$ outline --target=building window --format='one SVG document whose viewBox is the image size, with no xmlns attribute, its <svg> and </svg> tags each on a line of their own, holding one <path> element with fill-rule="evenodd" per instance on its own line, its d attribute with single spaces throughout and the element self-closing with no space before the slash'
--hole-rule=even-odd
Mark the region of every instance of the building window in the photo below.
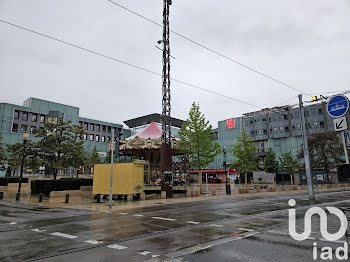
<svg viewBox="0 0 350 262">
<path fill-rule="evenodd" d="M 265 128 L 263 131 L 264 136 L 265 135 L 267 135 L 267 130 Z"/>
<path fill-rule="evenodd" d="M 40 123 L 44 123 L 45 121 L 45 116 L 44 115 L 40 115 Z"/>
<path fill-rule="evenodd" d="M 105 136 L 102 136 L 101 139 L 102 142 L 105 142 Z"/>
<path fill-rule="evenodd" d="M 295 112 L 295 118 L 298 119 L 300 118 L 300 112 L 296 111 L 298 112 Z"/>
<path fill-rule="evenodd" d="M 301 124 L 297 124 L 296 127 L 299 129 L 301 129 Z"/>
<path fill-rule="evenodd" d="M 27 121 L 28 119 L 28 113 L 27 112 L 23 112 L 22 115 L 22 119 L 23 121 Z"/>
<path fill-rule="evenodd" d="M 251 131 L 250 134 L 250 136 L 254 136 L 255 135 L 254 131 Z"/>
<path fill-rule="evenodd" d="M 13 122 L 12 131 L 13 132 L 17 133 L 18 131 L 18 124 L 14 123 Z"/>
<path fill-rule="evenodd" d="M 273 132 L 278 132 L 278 128 L 276 127 L 274 127 L 273 130 Z"/>
<path fill-rule="evenodd" d="M 109 133 L 111 133 L 111 128 L 112 127 L 108 126 L 107 131 Z"/>
<path fill-rule="evenodd" d="M 96 131 L 99 132 L 100 132 L 100 125 L 96 125 Z"/>
<path fill-rule="evenodd" d="M 37 114 L 32 114 L 32 122 L 37 122 Z"/>
<path fill-rule="evenodd" d="M 87 140 L 87 134 L 83 134 L 83 140 Z"/>
<path fill-rule="evenodd" d="M 26 133 L 27 131 L 27 125 L 21 125 L 21 133 Z"/>
<path fill-rule="evenodd" d="M 295 125 L 292 126 L 293 131 L 297 130 L 296 129 Z"/>
<path fill-rule="evenodd" d="M 19 111 L 15 110 L 14 115 L 14 119 L 19 119 Z"/>
<path fill-rule="evenodd" d="M 31 126 L 30 131 L 31 135 L 32 134 L 35 132 L 36 128 L 35 126 Z"/>
<path fill-rule="evenodd" d="M 90 141 L 94 141 L 94 135 L 92 134 L 90 134 Z"/>
<path fill-rule="evenodd" d="M 90 125 L 90 130 L 93 131 L 94 131 L 94 124 L 92 122 Z"/>
<path fill-rule="evenodd" d="M 313 123 L 316 128 L 318 126 L 318 122 L 317 121 L 313 121 L 315 122 Z"/>
<path fill-rule="evenodd" d="M 258 132 L 259 135 L 263 135 L 263 130 L 260 129 Z"/>
<path fill-rule="evenodd" d="M 96 135 L 95 137 L 95 141 L 98 142 L 99 142 L 99 135 Z"/>
<path fill-rule="evenodd" d="M 104 124 L 102 127 L 102 132 L 106 133 L 104 132 L 106 132 L 106 126 Z"/>
<path fill-rule="evenodd" d="M 324 109 L 320 108 L 318 110 L 318 115 L 323 115 L 323 110 Z"/>
<path fill-rule="evenodd" d="M 287 125 L 285 128 L 285 132 L 289 132 L 289 127 Z"/>
<path fill-rule="evenodd" d="M 266 118 L 262 118 L 262 122 L 266 122 Z"/>
<path fill-rule="evenodd" d="M 288 116 L 285 114 L 283 114 L 283 116 L 284 120 L 288 120 Z"/>
<path fill-rule="evenodd" d="M 88 130 L 88 123 L 84 123 L 84 130 Z"/>
<path fill-rule="evenodd" d="M 113 127 L 114 136 L 116 136 L 116 129 L 117 128 Z"/>
<path fill-rule="evenodd" d="M 325 126 L 324 122 L 322 121 L 320 121 L 320 128 L 324 128 Z"/>
<path fill-rule="evenodd" d="M 280 126 L 279 129 L 280 132 L 283 132 L 284 128 L 283 126 Z"/>
<path fill-rule="evenodd" d="M 111 139 L 110 136 L 107 136 L 107 142 L 110 142 Z"/>
</svg>

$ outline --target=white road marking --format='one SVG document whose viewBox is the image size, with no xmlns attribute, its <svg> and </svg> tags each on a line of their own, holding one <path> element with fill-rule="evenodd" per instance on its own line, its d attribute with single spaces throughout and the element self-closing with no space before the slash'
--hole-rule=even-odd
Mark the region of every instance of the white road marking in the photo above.
<svg viewBox="0 0 350 262">
<path fill-rule="evenodd" d="M 144 252 L 136 253 L 144 256 L 148 256 L 146 255 L 153 253 L 148 251 L 142 251 Z"/>
<path fill-rule="evenodd" d="M 103 241 L 92 240 L 88 240 L 83 242 L 91 244 L 95 245 L 103 243 Z"/>
<path fill-rule="evenodd" d="M 132 216 L 139 217 L 143 217 L 143 215 L 141 214 L 135 214 Z"/>
<path fill-rule="evenodd" d="M 222 228 L 224 226 L 222 225 L 212 224 L 208 226 L 214 227 L 218 227 Z"/>
<path fill-rule="evenodd" d="M 155 258 L 161 256 L 159 255 L 152 255 L 152 258 Z"/>
<path fill-rule="evenodd" d="M 172 221 L 176 221 L 176 219 L 169 218 L 159 217 L 153 217 L 151 218 L 161 220 Z"/>
<path fill-rule="evenodd" d="M 118 213 L 121 215 L 128 215 L 128 213 Z"/>
<path fill-rule="evenodd" d="M 242 228 L 237 228 L 240 230 L 251 232 L 255 232 L 256 231 L 252 229 Z"/>
<path fill-rule="evenodd" d="M 51 233 L 51 235 L 58 236 L 70 239 L 75 239 L 79 237 L 77 236 L 71 235 L 59 232 L 53 232 L 55 233 Z"/>
<path fill-rule="evenodd" d="M 8 224 L 12 225 L 16 225 L 18 223 L 14 222 L 12 222 Z"/>
<path fill-rule="evenodd" d="M 47 230 L 33 229 L 32 230 L 32 231 L 41 233 L 42 232 L 46 232 Z"/>
<path fill-rule="evenodd" d="M 111 244 L 113 245 L 109 245 L 106 247 L 119 250 L 127 249 L 127 247 L 115 244 Z"/>
<path fill-rule="evenodd" d="M 196 225 L 201 223 L 199 222 L 191 221 L 187 221 L 188 224 L 193 224 Z"/>
</svg>

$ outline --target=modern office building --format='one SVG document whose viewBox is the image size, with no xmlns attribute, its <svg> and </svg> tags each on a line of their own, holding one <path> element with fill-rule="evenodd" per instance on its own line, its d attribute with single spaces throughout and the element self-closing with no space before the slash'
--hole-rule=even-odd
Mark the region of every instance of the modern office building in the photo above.
<svg viewBox="0 0 350 262">
<path fill-rule="evenodd" d="M 256 152 L 258 157 L 258 165 L 261 170 L 264 165 L 264 159 L 267 154 L 267 148 L 271 147 L 275 151 L 277 159 L 285 152 L 291 151 L 295 157 L 302 147 L 302 129 L 300 115 L 300 110 L 298 106 L 288 106 L 284 106 L 264 109 L 256 112 L 247 113 L 242 116 L 224 120 L 218 122 L 218 128 L 213 131 L 213 135 L 218 139 L 216 140 L 222 147 L 226 147 L 229 151 L 237 141 L 241 134 L 243 128 L 251 138 L 256 148 Z M 305 116 L 307 133 L 311 134 L 330 131 L 334 131 L 333 118 L 328 115 L 326 107 L 327 102 L 315 102 L 305 106 Z M 209 168 L 219 168 L 223 166 L 224 154 L 222 153 L 216 157 L 214 162 L 210 164 Z M 226 153 L 227 163 L 232 163 L 233 157 L 231 153 Z M 339 153 L 344 154 L 344 152 Z"/>
<path fill-rule="evenodd" d="M 86 133 L 84 144 L 86 150 L 91 153 L 95 146 L 97 150 L 102 158 L 105 157 L 108 150 L 108 143 L 111 139 L 112 127 L 115 131 L 114 133 L 116 136 L 117 130 L 123 133 L 123 137 L 127 137 L 131 135 L 131 131 L 123 128 L 121 124 L 114 123 L 85 118 L 79 116 L 79 108 L 74 106 L 66 105 L 31 97 L 24 101 L 23 105 L 19 105 L 8 103 L 0 103 L 0 134 L 3 143 L 12 144 L 22 141 L 23 133 L 27 133 L 30 134 L 30 139 L 37 139 L 32 135 L 33 130 L 44 126 L 44 123 L 53 119 L 54 118 L 60 118 L 66 121 L 70 120 L 74 125 L 82 125 Z"/>
</svg>

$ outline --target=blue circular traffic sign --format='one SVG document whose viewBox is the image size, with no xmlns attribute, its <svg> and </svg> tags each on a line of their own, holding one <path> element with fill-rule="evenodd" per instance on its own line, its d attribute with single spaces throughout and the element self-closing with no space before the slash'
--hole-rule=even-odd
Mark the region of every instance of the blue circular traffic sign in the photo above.
<svg viewBox="0 0 350 262">
<path fill-rule="evenodd" d="M 329 115 L 336 118 L 344 116 L 347 112 L 349 108 L 349 101 L 346 96 L 340 95 L 335 95 L 337 96 L 333 96 L 329 101 L 327 105 L 327 110 Z"/>
</svg>

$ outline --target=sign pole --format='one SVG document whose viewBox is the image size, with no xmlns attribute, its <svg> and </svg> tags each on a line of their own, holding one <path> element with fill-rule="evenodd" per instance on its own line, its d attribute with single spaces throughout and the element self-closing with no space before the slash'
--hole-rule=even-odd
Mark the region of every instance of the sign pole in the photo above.
<svg viewBox="0 0 350 262">
<path fill-rule="evenodd" d="M 306 171 L 307 183 L 309 198 L 309 200 L 315 200 L 313 188 L 313 183 L 311 174 L 311 170 L 309 153 L 307 137 L 307 134 L 305 126 L 305 120 L 303 104 L 302 100 L 302 96 L 303 95 L 299 94 L 299 102 L 301 118 L 301 121 L 303 137 L 304 157 L 305 167 Z"/>
<path fill-rule="evenodd" d="M 348 153 L 347 146 L 345 138 L 345 131 L 342 131 L 342 139 L 344 148 L 344 152 L 346 163 L 347 164 L 349 164 L 349 157 Z"/>
<path fill-rule="evenodd" d="M 113 171 L 114 157 L 113 153 L 114 147 L 114 128 L 112 128 L 111 148 L 111 168 L 110 181 L 110 185 L 109 202 L 109 208 L 111 212 L 113 201 Z"/>
</svg>

